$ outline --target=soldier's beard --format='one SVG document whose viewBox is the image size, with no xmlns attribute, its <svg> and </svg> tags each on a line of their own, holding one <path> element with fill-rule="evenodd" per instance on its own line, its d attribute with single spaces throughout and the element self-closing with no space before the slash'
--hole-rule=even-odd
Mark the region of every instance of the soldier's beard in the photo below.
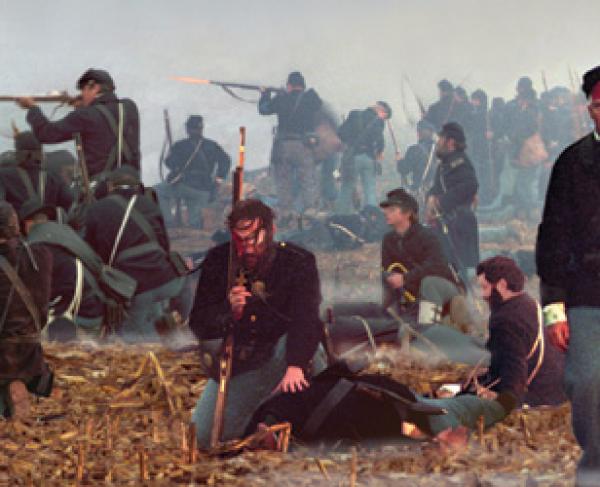
<svg viewBox="0 0 600 487">
<path fill-rule="evenodd" d="M 256 253 L 252 253 L 254 254 L 243 254 L 242 257 L 242 263 L 244 268 L 247 269 L 251 270 L 256 269 L 260 260 L 260 255 Z"/>
</svg>

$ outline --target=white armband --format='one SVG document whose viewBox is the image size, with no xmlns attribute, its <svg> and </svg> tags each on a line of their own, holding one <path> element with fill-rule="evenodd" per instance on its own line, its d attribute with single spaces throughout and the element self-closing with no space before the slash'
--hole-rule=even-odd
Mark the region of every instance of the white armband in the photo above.
<svg viewBox="0 0 600 487">
<path fill-rule="evenodd" d="M 545 326 L 551 326 L 557 323 L 562 322 L 567 322 L 567 318 L 566 311 L 564 303 L 552 303 L 543 307 L 543 320 Z"/>
</svg>

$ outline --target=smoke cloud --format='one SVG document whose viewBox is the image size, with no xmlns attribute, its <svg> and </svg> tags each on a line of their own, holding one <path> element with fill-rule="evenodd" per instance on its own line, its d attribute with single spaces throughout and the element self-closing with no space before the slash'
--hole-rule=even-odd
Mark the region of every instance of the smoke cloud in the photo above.
<svg viewBox="0 0 600 487">
<path fill-rule="evenodd" d="M 380 0 L 349 2 L 345 0 L 286 2 L 271 0 L 252 2 L 240 0 L 180 0 L 176 2 L 155 2 L 106 0 L 100 3 L 65 0 L 50 2 L 0 0 L 0 48 L 3 54 L 2 92 L 13 94 L 38 93 L 58 89 L 73 91 L 76 78 L 89 66 L 106 68 L 114 75 L 119 96 L 134 98 L 141 111 L 144 180 L 149 184 L 158 180 L 158 157 L 164 136 L 162 109 L 169 108 L 175 137 L 183 135 L 183 123 L 190 113 L 205 115 L 207 136 L 218 140 L 232 156 L 236 151 L 238 127 L 245 124 L 248 128 L 247 159 L 249 169 L 267 165 L 274 118 L 258 116 L 255 106 L 236 101 L 214 86 L 183 85 L 168 78 L 179 75 L 282 86 L 289 71 L 298 69 L 340 115 L 383 98 L 394 107 L 393 123 L 399 129 L 401 145 L 413 142 L 414 134 L 406 125 L 400 82 L 403 75 L 408 76 L 415 90 L 428 104 L 437 97 L 436 82 L 445 77 L 471 91 L 481 87 L 498 96 L 512 97 L 517 77 L 529 74 L 540 92 L 543 69 L 550 85 L 569 85 L 568 66 L 580 74 L 598 62 L 593 47 L 597 38 L 592 0 L 578 0 L 550 5 L 542 0 L 501 2 L 422 0 Z M 26 127 L 24 112 L 11 104 L 0 105 L 0 134 L 8 135 L 13 118 L 20 128 Z M 406 106 L 414 118 L 418 115 L 416 104 L 406 85 Z M 12 141 L 2 136 L 0 150 L 10 149 Z"/>
</svg>

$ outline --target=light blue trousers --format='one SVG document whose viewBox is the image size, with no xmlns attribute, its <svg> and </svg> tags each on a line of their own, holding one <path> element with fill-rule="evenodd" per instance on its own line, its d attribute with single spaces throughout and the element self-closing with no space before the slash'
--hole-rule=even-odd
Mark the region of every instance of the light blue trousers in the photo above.
<svg viewBox="0 0 600 487">
<path fill-rule="evenodd" d="M 374 160 L 370 157 L 364 154 L 359 155 L 349 156 L 345 155 L 342 164 L 351 164 L 354 166 L 349 171 L 349 176 L 342 178 L 341 188 L 339 197 L 336 203 L 336 212 L 339 214 L 351 214 L 355 213 L 353 202 L 353 194 L 359 178 L 362 185 L 363 193 L 363 206 L 377 206 L 376 195 L 376 173 Z"/>
<path fill-rule="evenodd" d="M 570 338 L 566 358 L 564 382 L 565 391 L 571 402 L 572 408 L 572 427 L 576 438 L 583 451 L 578 468 L 578 475 L 593 476 L 595 481 L 591 485 L 600 485 L 600 307 L 575 307 L 568 310 L 568 319 L 570 327 Z M 582 480 L 581 485 L 588 485 Z"/>
<path fill-rule="evenodd" d="M 237 438 L 242 436 L 253 414 L 261 403 L 268 398 L 283 377 L 287 368 L 286 353 L 286 335 L 279 340 L 275 347 L 272 358 L 261 367 L 232 377 L 228 385 L 226 402 L 224 414 L 224 424 L 222 440 L 226 441 Z M 197 403 L 191 419 L 196 427 L 199 448 L 208 448 L 210 443 L 210 435 L 212 426 L 214 407 L 216 401 L 218 384 L 215 380 L 209 379 Z M 316 375 L 326 367 L 326 360 L 323 348 L 320 345 L 313 359 L 313 374 Z"/>
</svg>

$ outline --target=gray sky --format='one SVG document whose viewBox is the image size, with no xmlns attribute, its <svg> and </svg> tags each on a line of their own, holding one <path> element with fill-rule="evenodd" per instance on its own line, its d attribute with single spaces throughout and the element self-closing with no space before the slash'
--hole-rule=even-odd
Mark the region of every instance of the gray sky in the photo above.
<svg viewBox="0 0 600 487">
<path fill-rule="evenodd" d="M 394 110 L 393 124 L 399 129 L 401 145 L 412 143 L 412 133 L 403 130 L 406 120 L 402 110 L 400 80 L 405 73 L 427 103 L 436 99 L 436 82 L 443 77 L 462 83 L 469 92 L 481 87 L 494 96 L 512 97 L 517 77 L 529 74 L 540 92 L 543 69 L 550 85 L 569 84 L 568 65 L 579 74 L 600 62 L 595 50 L 600 40 L 594 11 L 598 0 L 549 1 L 433 0 L 174 0 L 170 1 L 106 0 L 99 2 L 71 1 L 0 0 L 0 49 L 3 59 L 0 92 L 15 94 L 63 89 L 74 92 L 74 82 L 88 66 L 108 69 L 115 79 L 119 96 L 132 98 L 140 105 L 143 164 L 145 182 L 156 182 L 158 156 L 164 135 L 162 120 L 162 108 L 169 108 L 175 135 L 182 135 L 185 118 L 193 112 L 205 115 L 206 135 L 219 141 L 235 159 L 239 125 L 248 126 L 247 167 L 258 167 L 267 164 L 273 118 L 259 116 L 254 106 L 237 102 L 216 87 L 183 85 L 169 79 L 173 74 L 261 84 L 282 85 L 289 70 L 301 70 L 309 83 L 341 114 L 380 99 L 388 101 Z M 11 118 L 25 128 L 24 113 L 9 103 L 0 105 L 0 134 L 9 134 Z M 416 107 L 408 89 L 408 108 L 416 115 Z M 0 150 L 9 149 L 11 141 L 0 137 Z"/>
</svg>

